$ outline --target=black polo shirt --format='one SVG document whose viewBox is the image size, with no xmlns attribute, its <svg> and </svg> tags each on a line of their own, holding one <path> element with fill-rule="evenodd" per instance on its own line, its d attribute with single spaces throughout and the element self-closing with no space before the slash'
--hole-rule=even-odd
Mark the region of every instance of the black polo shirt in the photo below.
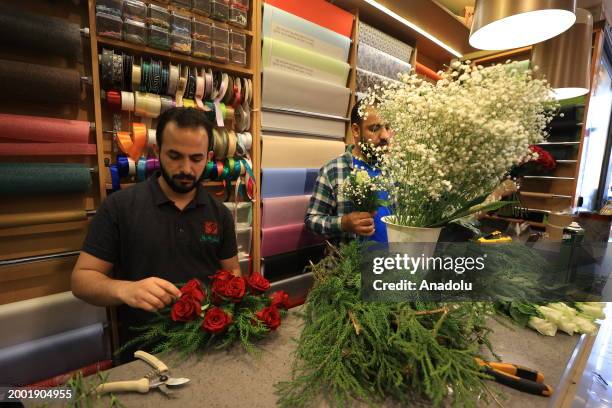
<svg viewBox="0 0 612 408">
<path fill-rule="evenodd" d="M 230 211 L 224 205 L 213 198 L 203 187 L 199 186 L 193 201 L 181 212 L 163 193 L 158 181 L 159 173 L 145 181 L 110 195 L 102 203 L 91 223 L 82 250 L 87 253 L 113 264 L 115 279 L 135 281 L 150 277 L 159 277 L 174 283 L 182 283 L 196 277 L 205 282 L 207 276 L 215 273 L 220 268 L 220 260 L 231 258 L 237 254 L 237 248 L 234 222 Z M 126 339 L 126 329 L 140 324 L 150 319 L 152 314 L 139 310 L 124 306 L 117 308 L 122 341 Z"/>
</svg>

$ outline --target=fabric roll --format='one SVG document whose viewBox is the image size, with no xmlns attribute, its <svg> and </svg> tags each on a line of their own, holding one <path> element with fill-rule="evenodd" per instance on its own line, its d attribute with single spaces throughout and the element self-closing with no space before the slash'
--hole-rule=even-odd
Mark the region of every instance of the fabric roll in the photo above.
<svg viewBox="0 0 612 408">
<path fill-rule="evenodd" d="M 22 100 L 58 103 L 78 103 L 81 95 L 81 77 L 78 71 L 73 69 L 56 68 L 44 65 L 38 65 L 6 60 L 0 60 L 0 84 L 1 94 L 4 99 L 12 100 L 17 99 Z"/>
<path fill-rule="evenodd" d="M 350 94 L 350 88 L 335 85 L 313 78 L 307 78 L 300 75 L 272 68 L 268 68 L 263 70 L 263 80 L 262 99 L 264 107 L 296 110 L 342 117 L 347 117 Z"/>
<path fill-rule="evenodd" d="M 268 228 L 299 223 L 304 222 L 304 218 L 310 201 L 311 195 L 306 195 L 270 198 L 263 199 L 262 224 L 262 228 Z"/>
<path fill-rule="evenodd" d="M 92 182 L 89 167 L 79 164 L 53 163 L 0 163 L 0 195 L 25 194 L 63 193 L 78 192 L 86 192 L 90 190 Z"/>
<path fill-rule="evenodd" d="M 91 305 L 75 297 L 71 291 L 45 296 L 7 304 L 0 306 L 0 327 L 10 327 L 12 330 L 6 330 L 0 338 L 0 348 L 3 348 L 88 326 L 98 323 L 103 323 L 107 321 L 105 308 Z"/>
<path fill-rule="evenodd" d="M 90 123 L 86 121 L 70 120 L 31 116 L 4 114 L 0 114 L 0 142 L 4 139 L 24 141 L 41 142 L 68 143 L 73 143 L 84 144 L 89 142 L 90 138 Z"/>
<path fill-rule="evenodd" d="M 345 144 L 339 141 L 321 138 L 312 138 L 278 135 L 280 136 L 266 135 L 262 136 L 263 145 L 262 152 L 262 168 L 314 168 L 318 169 L 330 160 L 337 157 L 343 153 L 345 149 Z"/>
<path fill-rule="evenodd" d="M 277 283 L 272 285 L 271 291 L 284 290 L 290 294 L 290 300 L 294 300 L 305 299 L 308 292 L 313 283 L 312 274 L 304 274 L 306 267 L 312 262 L 316 264 L 324 257 L 326 245 L 318 245 L 310 247 L 302 248 L 293 252 L 266 257 L 263 261 L 263 272 L 266 279 Z M 301 277 L 311 277 L 306 281 L 301 281 Z"/>
<path fill-rule="evenodd" d="M 63 19 L 36 14 L 28 13 L 12 9 L 6 6 L 0 6 L 0 43 L 17 48 L 23 48 L 49 54 L 58 55 L 82 61 L 82 49 L 80 27 L 76 24 Z"/>
<path fill-rule="evenodd" d="M 297 168 L 269 169 L 262 169 L 261 193 L 263 198 L 310 195 L 313 191 L 316 178 L 318 173 L 318 169 Z"/>
<path fill-rule="evenodd" d="M 389 78 L 397 80 L 400 73 L 409 73 L 411 69 L 411 65 L 391 55 L 365 44 L 360 44 L 358 50 L 357 67 Z"/>
<path fill-rule="evenodd" d="M 263 21 L 263 36 L 273 38 L 315 52 L 346 62 L 348 57 L 351 41 L 349 38 L 338 33 L 276 7 L 266 3 L 264 4 Z"/>
<path fill-rule="evenodd" d="M 106 354 L 102 324 L 98 323 L 89 326 L 18 344 L 0 350 L 0 384 L 15 386 L 25 385 L 76 369 L 104 359 Z M 62 316 L 66 318 L 70 316 Z"/>
<path fill-rule="evenodd" d="M 0 156 L 46 156 L 69 155 L 96 155 L 97 151 L 95 144 L 82 144 L 60 143 L 0 143 Z"/>
<path fill-rule="evenodd" d="M 304 130 L 307 129 L 308 135 L 312 136 L 335 139 L 343 140 L 345 136 L 346 128 L 345 126 L 346 122 L 340 120 L 319 118 L 298 115 L 287 113 L 262 111 L 261 115 L 262 131 L 285 132 L 289 134 L 295 134 L 299 137 Z"/>
<path fill-rule="evenodd" d="M 360 21 L 359 24 L 359 46 L 366 44 L 385 53 L 393 56 L 402 61 L 410 62 L 413 50 L 413 47 L 367 24 Z"/>
<path fill-rule="evenodd" d="M 348 63 L 308 50 L 271 38 L 265 36 L 262 54 L 263 64 L 263 68 L 273 68 L 299 75 L 324 81 L 340 86 L 346 86 L 350 67 Z"/>
<path fill-rule="evenodd" d="M 312 246 L 323 243 L 325 239 L 324 237 L 315 235 L 307 230 L 305 225 L 302 221 L 302 223 L 262 229 L 262 233 L 261 252 L 263 257 L 271 256 L 283 253 L 291 252 L 303 248 Z"/>
<path fill-rule="evenodd" d="M 401 84 L 401 82 L 382 76 L 378 74 L 367 71 L 357 67 L 356 90 L 359 93 L 365 93 L 370 89 L 374 90 L 377 86 L 382 88 L 386 88 L 390 84 L 394 83 Z"/>
<path fill-rule="evenodd" d="M 75 221 L 81 221 L 87 219 L 87 213 L 83 210 L 75 210 L 73 211 L 63 211 L 43 212 L 14 214 L 0 214 L 0 228 L 10 228 L 23 226 L 47 224 L 68 222 Z"/>
<path fill-rule="evenodd" d="M 354 15 L 324 0 L 266 0 L 266 3 L 307 20 L 336 32 L 346 37 L 351 38 Z"/>
</svg>

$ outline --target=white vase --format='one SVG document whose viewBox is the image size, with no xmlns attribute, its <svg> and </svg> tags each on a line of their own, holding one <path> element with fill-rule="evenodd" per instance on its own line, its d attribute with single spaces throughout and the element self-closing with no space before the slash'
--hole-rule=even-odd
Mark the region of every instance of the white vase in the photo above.
<svg viewBox="0 0 612 408">
<path fill-rule="evenodd" d="M 417 243 L 436 243 L 438 241 L 442 227 L 434 228 L 429 228 L 405 226 L 399 225 L 394 223 L 394 218 L 393 214 L 388 216 L 382 217 L 382 221 L 386 224 L 387 230 L 388 242 L 401 243 L 408 243 L 412 242 Z"/>
</svg>

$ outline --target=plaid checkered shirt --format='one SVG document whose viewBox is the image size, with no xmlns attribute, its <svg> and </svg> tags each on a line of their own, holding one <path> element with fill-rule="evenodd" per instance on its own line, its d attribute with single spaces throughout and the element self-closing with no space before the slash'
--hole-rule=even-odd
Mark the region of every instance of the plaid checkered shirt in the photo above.
<svg viewBox="0 0 612 408">
<path fill-rule="evenodd" d="M 331 241 L 335 243 L 342 242 L 346 242 L 356 238 L 356 234 L 343 232 L 341 228 L 341 219 L 343 215 L 350 213 L 354 211 L 353 206 L 351 201 L 345 200 L 338 196 L 339 187 L 348 176 L 353 168 L 353 157 L 352 153 L 353 145 L 348 145 L 344 153 L 326 164 L 320 169 L 315 184 L 313 193 L 305 217 L 305 223 L 308 229 L 317 234 L 326 236 Z"/>
</svg>

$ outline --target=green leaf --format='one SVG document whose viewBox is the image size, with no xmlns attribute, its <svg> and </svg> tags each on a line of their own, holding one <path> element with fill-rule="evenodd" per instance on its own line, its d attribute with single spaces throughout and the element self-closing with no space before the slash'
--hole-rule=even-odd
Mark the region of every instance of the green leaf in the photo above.
<svg viewBox="0 0 612 408">
<path fill-rule="evenodd" d="M 514 201 L 499 201 L 491 203 L 469 207 L 465 207 L 452 215 L 441 220 L 434 224 L 427 226 L 431 228 L 440 227 L 455 219 L 462 218 L 477 212 L 486 212 L 493 211 L 508 205 L 518 203 Z"/>
</svg>

